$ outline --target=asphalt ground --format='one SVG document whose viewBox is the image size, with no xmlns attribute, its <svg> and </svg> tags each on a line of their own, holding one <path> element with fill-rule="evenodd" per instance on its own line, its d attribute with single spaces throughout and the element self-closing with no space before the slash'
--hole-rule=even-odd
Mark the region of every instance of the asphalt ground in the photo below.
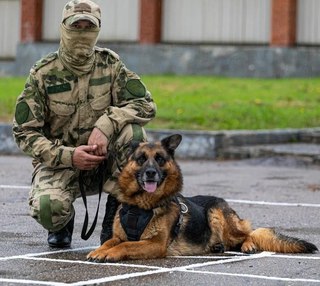
<svg viewBox="0 0 320 286">
<path fill-rule="evenodd" d="M 49 248 L 46 242 L 47 232 L 28 215 L 28 205 L 27 201 L 32 171 L 31 160 L 23 156 L 0 156 L 0 285 L 125 285 L 311 285 L 320 284 L 320 254 L 279 254 L 264 252 L 250 255 L 228 252 L 221 255 L 182 257 L 168 257 L 164 259 L 150 260 L 124 261 L 120 263 L 106 263 L 98 264 L 86 261 L 86 254 L 99 245 L 99 235 L 106 197 L 103 197 L 100 207 L 100 215 L 96 229 L 90 239 L 84 242 L 80 236 L 85 211 L 81 198 L 75 202 L 76 216 L 72 247 L 61 251 Z M 225 198 L 241 217 L 251 219 L 253 227 L 273 227 L 285 234 L 308 240 L 320 247 L 320 185 L 319 166 L 308 166 L 289 158 L 264 158 L 264 159 L 233 161 L 194 161 L 178 160 L 184 175 L 184 195 L 209 194 Z M 94 216 L 98 200 L 97 196 L 88 197 L 89 213 L 91 222 Z"/>
</svg>

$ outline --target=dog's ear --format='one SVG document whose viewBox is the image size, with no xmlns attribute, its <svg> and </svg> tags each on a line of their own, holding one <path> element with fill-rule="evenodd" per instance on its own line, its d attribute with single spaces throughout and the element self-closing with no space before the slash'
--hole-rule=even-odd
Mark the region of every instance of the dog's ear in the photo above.
<svg viewBox="0 0 320 286">
<path fill-rule="evenodd" d="M 175 134 L 170 136 L 169 136 L 161 140 L 161 144 L 173 157 L 175 149 L 178 147 L 182 140 L 182 136 L 179 134 Z"/>
</svg>

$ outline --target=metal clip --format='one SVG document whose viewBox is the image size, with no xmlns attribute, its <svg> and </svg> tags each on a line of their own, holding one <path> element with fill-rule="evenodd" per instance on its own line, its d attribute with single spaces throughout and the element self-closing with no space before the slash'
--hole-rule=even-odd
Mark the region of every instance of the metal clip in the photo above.
<svg viewBox="0 0 320 286">
<path fill-rule="evenodd" d="M 182 213 L 184 214 L 188 212 L 188 208 L 187 205 L 181 202 L 179 202 L 181 210 L 181 214 Z"/>
</svg>

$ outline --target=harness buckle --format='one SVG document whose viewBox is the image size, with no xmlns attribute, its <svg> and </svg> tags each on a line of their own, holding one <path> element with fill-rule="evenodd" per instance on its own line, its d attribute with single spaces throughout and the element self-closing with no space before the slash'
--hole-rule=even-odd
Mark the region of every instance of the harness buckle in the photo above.
<svg viewBox="0 0 320 286">
<path fill-rule="evenodd" d="M 179 202 L 182 215 L 183 214 L 184 214 L 188 212 L 188 208 L 187 205 L 182 202 Z"/>
</svg>

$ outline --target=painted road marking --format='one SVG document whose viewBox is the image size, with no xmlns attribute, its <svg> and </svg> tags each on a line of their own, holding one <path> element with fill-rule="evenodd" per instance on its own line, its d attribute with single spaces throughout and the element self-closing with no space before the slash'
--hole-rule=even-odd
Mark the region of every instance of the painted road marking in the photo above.
<svg viewBox="0 0 320 286">
<path fill-rule="evenodd" d="M 31 186 L 27 186 L 11 185 L 0 185 L 0 188 L 13 189 L 30 189 Z"/>
<path fill-rule="evenodd" d="M 93 264 L 97 266 L 114 266 L 112 267 L 120 266 L 142 268 L 151 269 L 145 271 L 111 276 L 102 278 L 83 281 L 79 281 L 74 283 L 64 283 L 48 281 L 40 281 L 20 279 L 4 279 L 0 278 L 0 282 L 23 284 L 56 285 L 91 285 L 128 279 L 135 277 L 141 277 L 149 275 L 172 272 L 176 271 L 189 273 L 213 275 L 239 277 L 243 277 L 264 280 L 309 283 L 320 283 L 320 280 L 314 279 L 292 278 L 249 274 L 243 273 L 233 273 L 195 270 L 195 268 L 223 264 L 239 262 L 249 260 L 271 257 L 277 258 L 304 259 L 313 259 L 320 260 L 320 257 L 294 256 L 274 254 L 273 252 L 262 252 L 257 254 L 247 255 L 242 255 L 241 253 L 237 256 L 228 256 L 229 259 L 210 261 L 201 263 L 197 263 L 179 267 L 168 268 L 166 267 L 161 267 L 139 264 L 111 263 L 101 263 L 99 264 L 91 262 L 75 260 L 54 259 L 38 257 L 42 255 L 48 255 L 48 252 L 46 252 L 33 254 L 29 254 L 18 256 L 14 256 L 24 259 L 31 259 L 63 263 L 72 263 Z M 173 256 L 172 258 L 188 259 L 193 258 L 199 258 L 199 256 L 190 256 L 186 257 L 180 256 Z M 64 252 L 70 252 L 70 250 L 66 250 L 62 251 L 57 251 L 49 252 L 49 254 L 54 254 Z M 88 246 L 84 248 L 78 248 L 71 251 L 79 251 L 88 250 Z M 207 258 L 216 259 L 218 256 L 207 256 Z M 226 258 L 228 257 L 224 256 L 222 257 Z"/>
<path fill-rule="evenodd" d="M 320 206 L 320 204 L 299 203 L 294 203 L 276 202 L 257 201 L 245 200 L 241 200 L 227 199 L 225 200 L 231 203 L 247 204 L 264 205 L 281 206 L 300 207 L 312 207 L 319 208 Z"/>
<path fill-rule="evenodd" d="M 97 266 L 128 267 L 140 269 L 144 268 L 147 270 L 133 273 L 128 273 L 84 281 L 80 281 L 73 283 L 65 283 L 49 281 L 41 281 L 21 279 L 16 279 L 0 278 L 0 282 L 6 283 L 48 285 L 58 286 L 65 285 L 72 285 L 77 286 L 98 284 L 128 279 L 134 277 L 140 277 L 163 273 L 182 272 L 189 273 L 222 276 L 241 277 L 264 280 L 307 283 L 320 283 L 320 279 L 310 279 L 281 277 L 261 275 L 257 275 L 242 273 L 234 273 L 196 270 L 197 268 L 246 261 L 246 260 L 261 259 L 271 257 L 275 259 L 279 258 L 286 259 L 313 260 L 320 261 L 320 256 L 306 256 L 278 254 L 270 252 L 263 252 L 251 255 L 234 252 L 225 252 L 226 255 L 206 256 L 170 256 L 168 259 L 172 258 L 177 259 L 213 259 L 213 260 L 200 263 L 195 263 L 178 267 L 161 267 L 141 264 L 123 263 L 96 263 L 87 261 L 75 260 L 69 260 L 50 258 L 50 255 L 62 253 L 66 253 L 82 251 L 88 251 L 99 246 L 92 246 L 86 247 L 71 249 L 44 252 L 40 253 L 33 253 L 4 257 L 0 257 L 0 261 L 4 261 L 18 259 L 53 262 L 76 264 L 88 264 Z M 320 204 L 298 203 L 273 202 L 259 201 L 225 199 L 231 203 L 242 204 L 265 205 L 279 206 L 300 207 L 312 207 L 319 208 Z M 4 185 L 0 185 L 0 188 L 13 189 L 30 189 L 30 186 Z"/>
<path fill-rule="evenodd" d="M 300 203 L 295 203 L 277 202 L 259 201 L 245 200 L 225 199 L 226 201 L 231 203 L 246 204 L 263 205 L 280 206 L 299 207 L 311 207 L 320 208 L 320 204 Z M 30 189 L 30 186 L 20 185 L 22 186 L 14 185 L 0 185 L 0 188 L 15 189 Z"/>
</svg>

